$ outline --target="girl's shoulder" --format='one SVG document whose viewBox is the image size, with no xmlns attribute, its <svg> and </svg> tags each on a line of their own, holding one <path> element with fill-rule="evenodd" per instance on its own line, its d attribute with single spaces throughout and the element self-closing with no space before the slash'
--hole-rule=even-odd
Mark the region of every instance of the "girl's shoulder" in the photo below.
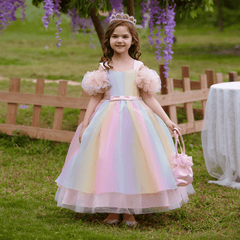
<svg viewBox="0 0 240 240">
<path fill-rule="evenodd" d="M 142 68 L 144 65 L 144 63 L 143 62 L 138 60 L 133 60 L 135 61 L 134 64 L 134 68 L 138 70 Z"/>
</svg>

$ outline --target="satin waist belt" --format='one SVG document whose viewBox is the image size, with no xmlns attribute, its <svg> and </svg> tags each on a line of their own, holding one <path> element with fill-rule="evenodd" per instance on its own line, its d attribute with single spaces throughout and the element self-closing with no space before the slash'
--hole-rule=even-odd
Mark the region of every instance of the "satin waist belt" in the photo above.
<svg viewBox="0 0 240 240">
<path fill-rule="evenodd" d="M 113 101 L 124 100 L 128 100 L 139 99 L 140 101 L 141 97 L 137 96 L 107 96 L 102 99 L 107 100 Z"/>
</svg>

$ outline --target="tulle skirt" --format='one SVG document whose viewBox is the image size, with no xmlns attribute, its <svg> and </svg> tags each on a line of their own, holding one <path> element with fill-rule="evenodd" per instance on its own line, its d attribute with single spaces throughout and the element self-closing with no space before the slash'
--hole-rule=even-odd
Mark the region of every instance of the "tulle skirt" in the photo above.
<svg viewBox="0 0 240 240">
<path fill-rule="evenodd" d="M 115 101 L 103 100 L 99 103 L 90 119 L 90 123 L 83 133 L 81 144 L 78 139 L 82 124 L 80 124 L 76 132 L 70 145 L 63 169 L 56 181 L 58 188 L 55 198 L 57 202 L 57 206 L 83 213 L 113 213 L 144 214 L 167 211 L 182 207 L 182 203 L 188 203 L 188 194 L 193 194 L 194 190 L 191 184 L 186 187 L 177 187 L 172 171 L 172 157 L 174 153 L 174 144 L 170 133 L 165 123 L 140 99 L 135 99 L 131 101 Z"/>
</svg>

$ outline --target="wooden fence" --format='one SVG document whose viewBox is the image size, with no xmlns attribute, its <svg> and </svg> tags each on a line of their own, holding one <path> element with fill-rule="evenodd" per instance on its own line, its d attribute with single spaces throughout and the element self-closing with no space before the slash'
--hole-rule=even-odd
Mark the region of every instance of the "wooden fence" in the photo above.
<svg viewBox="0 0 240 240">
<path fill-rule="evenodd" d="M 0 124 L 0 131 L 12 135 L 14 130 L 21 130 L 21 134 L 26 134 L 31 137 L 39 139 L 42 138 L 62 142 L 70 142 L 75 132 L 62 130 L 62 125 L 64 108 L 68 108 L 81 109 L 78 121 L 79 125 L 83 120 L 90 98 L 86 92 L 82 91 L 82 96 L 79 98 L 67 97 L 67 89 L 68 81 L 59 81 L 57 96 L 49 95 L 44 94 L 44 85 L 45 80 L 37 78 L 35 94 L 24 93 L 20 93 L 20 88 L 21 80 L 18 78 L 11 78 L 9 82 L 9 92 L 0 92 L 0 102 L 4 102 L 7 103 L 7 107 L 6 120 L 5 124 Z M 209 86 L 215 82 L 219 83 L 223 81 L 222 73 L 216 73 L 216 80 L 207 80 L 214 77 L 213 71 L 200 75 L 200 81 L 190 81 L 189 72 L 189 68 L 185 66 L 186 67 L 182 67 L 182 80 L 169 78 L 165 79 L 160 71 L 162 82 L 162 94 L 155 97 L 163 107 L 165 107 L 172 121 L 178 124 L 177 113 L 177 104 L 184 104 L 184 108 L 186 109 L 187 123 L 182 123 L 178 125 L 182 128 L 184 134 L 192 133 L 201 131 L 203 120 L 194 121 L 194 115 L 193 102 L 198 101 L 202 101 L 202 113 L 204 114 L 207 99 L 209 91 Z M 16 125 L 16 120 L 18 104 L 22 104 L 33 105 L 33 109 L 32 122 L 31 126 Z M 54 119 L 52 129 L 44 128 L 40 128 L 40 118 L 42 106 L 51 106 L 55 107 Z M 173 87 L 179 87 L 183 89 L 183 92 L 175 92 Z M 234 74 L 235 80 L 238 78 L 234 72 Z"/>
</svg>

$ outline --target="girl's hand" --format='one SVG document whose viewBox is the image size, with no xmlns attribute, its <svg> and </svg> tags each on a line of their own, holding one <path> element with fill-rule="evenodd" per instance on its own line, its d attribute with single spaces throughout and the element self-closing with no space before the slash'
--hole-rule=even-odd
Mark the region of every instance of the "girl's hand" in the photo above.
<svg viewBox="0 0 240 240">
<path fill-rule="evenodd" d="M 176 128 L 181 132 L 181 128 L 176 124 L 169 119 L 169 120 L 164 123 L 168 126 L 167 127 L 171 130 L 172 134 L 175 127 Z"/>
<path fill-rule="evenodd" d="M 81 140 L 83 133 L 87 127 L 84 127 L 82 126 L 79 136 L 79 141 L 81 144 Z"/>
</svg>

